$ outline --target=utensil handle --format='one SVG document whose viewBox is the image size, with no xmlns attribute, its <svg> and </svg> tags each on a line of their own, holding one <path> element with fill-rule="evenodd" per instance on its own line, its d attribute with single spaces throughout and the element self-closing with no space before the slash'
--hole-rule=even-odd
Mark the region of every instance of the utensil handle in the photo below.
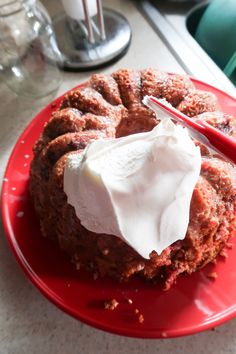
<svg viewBox="0 0 236 354">
<path fill-rule="evenodd" d="M 223 133 L 219 130 L 215 128 L 207 123 L 200 120 L 196 120 L 201 126 L 205 128 L 204 134 L 207 139 L 212 146 L 225 156 L 232 162 L 236 165 L 236 140 Z"/>
<path fill-rule="evenodd" d="M 210 147 L 221 153 L 228 159 L 236 165 L 236 140 L 223 133 L 219 130 L 208 124 L 199 119 L 194 120 L 190 118 L 184 114 L 178 111 L 173 107 L 167 105 L 156 98 L 150 95 L 149 99 L 156 105 L 163 110 L 168 112 L 172 116 L 174 120 L 181 123 L 185 126 L 196 131 L 200 134 L 200 138 L 205 137 L 209 143 Z M 203 141 L 204 139 L 199 140 Z"/>
<path fill-rule="evenodd" d="M 85 17 L 85 20 L 88 33 L 89 42 L 93 44 L 95 41 L 94 35 L 92 27 L 91 19 L 89 13 L 88 5 L 87 0 L 82 0 L 84 13 Z"/>
<path fill-rule="evenodd" d="M 103 10 L 101 0 L 97 0 L 97 4 L 98 18 L 99 22 L 100 34 L 101 40 L 105 40 L 106 38 L 105 28 L 104 19 Z"/>
</svg>

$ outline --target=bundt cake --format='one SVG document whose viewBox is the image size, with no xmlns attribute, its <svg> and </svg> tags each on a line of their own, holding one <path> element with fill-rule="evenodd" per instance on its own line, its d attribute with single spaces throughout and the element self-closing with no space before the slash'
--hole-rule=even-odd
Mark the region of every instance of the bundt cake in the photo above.
<svg viewBox="0 0 236 354">
<path fill-rule="evenodd" d="M 34 156 L 30 171 L 30 191 L 36 212 L 40 220 L 42 235 L 57 241 L 60 247 L 68 253 L 77 267 L 87 267 L 100 276 L 107 275 L 122 280 L 126 280 L 133 275 L 137 274 L 147 279 L 153 279 L 167 290 L 180 274 L 190 274 L 215 259 L 226 245 L 235 228 L 236 191 L 231 165 L 223 159 L 210 155 L 206 147 L 201 146 L 202 159 L 200 176 L 193 192 L 190 209 L 190 219 L 185 239 L 174 242 L 159 255 L 154 250 L 146 260 L 121 239 L 115 236 L 91 232 L 81 225 L 73 207 L 67 203 L 67 197 L 63 188 L 63 179 L 65 164 L 69 156 L 80 154 L 92 140 L 122 137 L 132 134 L 151 131 L 158 123 L 158 119 L 152 111 L 141 103 L 144 95 L 151 95 L 160 98 L 164 98 L 175 107 L 190 117 L 198 117 L 229 135 L 236 138 L 236 118 L 220 112 L 219 104 L 214 94 L 196 89 L 188 77 L 179 75 L 169 74 L 150 68 L 141 71 L 126 69 L 120 70 L 110 75 L 94 74 L 86 84 L 66 94 L 61 103 L 60 108 L 52 114 L 34 148 Z"/>
</svg>

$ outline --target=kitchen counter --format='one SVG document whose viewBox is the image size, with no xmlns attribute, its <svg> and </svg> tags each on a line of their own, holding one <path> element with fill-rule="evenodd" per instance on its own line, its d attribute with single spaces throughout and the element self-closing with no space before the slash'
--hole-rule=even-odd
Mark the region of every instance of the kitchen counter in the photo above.
<svg viewBox="0 0 236 354">
<path fill-rule="evenodd" d="M 196 354 L 204 353 L 227 354 L 236 353 L 236 319 L 215 329 L 215 331 L 209 331 L 192 336 L 177 339 L 155 340 L 145 340 L 128 338 L 110 334 L 90 327 L 70 317 L 58 309 L 42 296 L 38 290 L 28 281 L 16 262 L 12 253 L 5 240 L 3 228 L 1 223 L 0 231 L 0 354 L 11 353 L 78 353 L 89 354 L 98 353 L 129 354 L 133 353 L 140 354 L 170 353 L 181 354 L 189 353 Z M 159 38 L 137 10 L 133 3 L 125 0 L 108 0 L 104 3 L 128 16 L 133 32 L 132 43 L 126 55 L 116 63 L 98 71 L 108 73 L 122 67 L 140 68 L 150 66 L 173 72 L 183 73 L 183 70 Z M 41 108 L 57 96 L 81 82 L 85 81 L 91 73 L 65 73 L 63 75 L 63 82 L 55 95 L 36 100 L 19 97 L 12 93 L 1 81 L 0 86 L 1 103 L 0 108 L 0 179 L 2 179 L 5 167 L 11 151 L 18 137 L 24 128 Z M 55 10 L 54 5 L 57 1 L 45 0 L 44 3 L 51 13 Z"/>
</svg>

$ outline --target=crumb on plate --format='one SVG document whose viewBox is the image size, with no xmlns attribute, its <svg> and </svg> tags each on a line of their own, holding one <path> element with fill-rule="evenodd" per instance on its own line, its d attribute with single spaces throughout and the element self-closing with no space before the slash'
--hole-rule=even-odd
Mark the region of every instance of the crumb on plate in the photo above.
<svg viewBox="0 0 236 354">
<path fill-rule="evenodd" d="M 207 277 L 210 279 L 214 280 L 218 278 L 218 274 L 215 272 L 211 272 L 207 274 Z"/>
<path fill-rule="evenodd" d="M 112 310 L 113 311 L 119 304 L 119 302 L 115 299 L 111 299 L 113 300 L 106 301 L 104 304 L 104 308 L 108 310 Z"/>
<path fill-rule="evenodd" d="M 143 323 L 144 321 L 144 317 L 141 313 L 138 318 L 139 323 Z"/>
</svg>

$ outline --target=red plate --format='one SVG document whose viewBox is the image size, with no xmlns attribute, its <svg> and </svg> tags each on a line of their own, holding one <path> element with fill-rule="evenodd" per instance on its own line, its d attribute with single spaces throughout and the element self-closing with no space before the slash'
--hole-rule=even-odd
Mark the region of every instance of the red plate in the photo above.
<svg viewBox="0 0 236 354">
<path fill-rule="evenodd" d="M 52 242 L 42 237 L 40 233 L 39 223 L 35 215 L 28 196 L 29 165 L 32 158 L 32 148 L 42 129 L 44 124 L 49 118 L 53 110 L 57 108 L 62 98 L 60 97 L 41 111 L 32 121 L 19 138 L 12 153 L 6 170 L 2 193 L 2 207 L 4 224 L 8 241 L 19 263 L 29 278 L 45 296 L 64 311 L 78 319 L 88 324 L 107 331 L 128 336 L 146 338 L 162 338 L 186 335 L 208 329 L 220 324 L 236 315 L 236 269 L 235 265 L 236 253 L 236 246 L 227 252 L 230 257 L 226 260 L 220 259 L 216 266 L 210 265 L 190 276 L 179 279 L 176 285 L 168 292 L 161 291 L 139 279 L 134 279 L 126 284 L 120 284 L 110 279 L 93 279 L 91 274 L 81 270 L 77 270 L 66 255 Z M 236 100 L 219 90 L 194 79 L 195 87 L 213 92 L 217 95 L 223 111 L 230 114 L 234 114 L 236 107 Z M 113 311 L 104 310 L 104 301 L 116 298 L 120 305 Z M 218 277 L 215 281 L 210 280 L 206 275 L 213 271 L 217 271 Z M 138 316 L 135 312 L 136 307 L 144 317 L 144 323 L 138 323 Z M 132 299 L 133 303 L 129 305 L 127 298 Z"/>
</svg>

